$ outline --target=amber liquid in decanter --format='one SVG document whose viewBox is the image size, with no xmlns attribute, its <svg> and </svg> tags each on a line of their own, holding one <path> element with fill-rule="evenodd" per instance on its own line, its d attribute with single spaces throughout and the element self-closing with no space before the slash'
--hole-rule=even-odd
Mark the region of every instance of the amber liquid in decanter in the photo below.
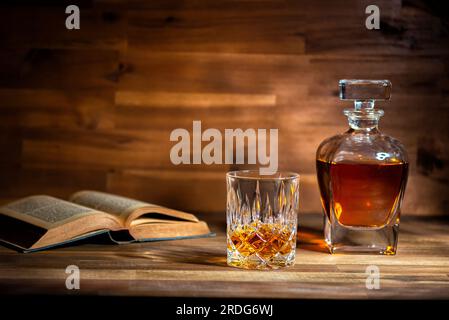
<svg viewBox="0 0 449 320">
<path fill-rule="evenodd" d="M 402 163 L 381 164 L 373 163 L 328 163 L 317 159 L 317 168 L 319 180 L 319 185 L 322 191 L 321 194 L 322 205 L 327 216 L 330 217 L 330 189 L 332 189 L 335 216 L 339 223 L 346 226 L 359 227 L 380 227 L 387 224 L 394 207 L 400 201 L 400 197 L 404 190 L 406 184 L 408 168 L 408 163 Z"/>
</svg>

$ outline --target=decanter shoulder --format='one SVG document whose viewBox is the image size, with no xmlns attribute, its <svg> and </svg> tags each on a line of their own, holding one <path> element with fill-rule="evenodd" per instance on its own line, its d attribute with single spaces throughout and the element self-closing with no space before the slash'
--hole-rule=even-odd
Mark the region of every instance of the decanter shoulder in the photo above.
<svg viewBox="0 0 449 320">
<path fill-rule="evenodd" d="M 378 152 L 376 152 L 376 158 L 379 160 L 383 160 L 389 162 L 395 162 L 408 163 L 409 160 L 407 152 L 403 144 L 397 139 L 393 137 L 383 134 L 379 134 L 377 138 L 374 142 L 375 142 L 375 148 L 378 148 Z M 381 154 L 383 150 L 384 154 Z M 385 159 L 378 159 L 383 158 Z"/>
<path fill-rule="evenodd" d="M 358 162 L 362 161 L 372 162 L 395 163 L 399 162 L 404 163 L 408 163 L 408 157 L 404 147 L 400 141 L 392 137 L 376 132 L 371 133 L 361 132 L 355 132 L 350 130 L 345 133 L 333 136 L 324 140 L 317 149 L 316 159 L 327 162 Z"/>
<path fill-rule="evenodd" d="M 331 161 L 332 156 L 334 152 L 338 149 L 344 139 L 345 134 L 339 134 L 329 137 L 322 141 L 317 150 L 316 155 L 316 159 L 319 160 L 327 162 Z"/>
</svg>

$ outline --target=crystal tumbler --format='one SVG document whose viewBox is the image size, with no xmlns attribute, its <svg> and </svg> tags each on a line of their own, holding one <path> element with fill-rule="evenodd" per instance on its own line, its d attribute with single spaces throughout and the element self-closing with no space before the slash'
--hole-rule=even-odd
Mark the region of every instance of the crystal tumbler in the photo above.
<svg viewBox="0 0 449 320">
<path fill-rule="evenodd" d="M 235 171 L 227 173 L 227 262 L 229 266 L 250 269 L 275 269 L 293 265 L 295 260 L 297 225 L 297 218 L 299 203 L 299 175 L 295 173 L 281 172 L 271 175 L 260 175 L 258 171 Z"/>
</svg>

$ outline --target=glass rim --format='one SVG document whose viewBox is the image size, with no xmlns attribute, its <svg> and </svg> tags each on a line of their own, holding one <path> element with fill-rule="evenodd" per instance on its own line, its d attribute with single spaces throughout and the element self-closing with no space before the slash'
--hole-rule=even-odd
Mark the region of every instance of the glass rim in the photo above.
<svg viewBox="0 0 449 320">
<path fill-rule="evenodd" d="M 275 181 L 280 181 L 300 179 L 300 174 L 294 172 L 288 171 L 283 171 L 277 172 L 273 174 L 268 175 L 264 175 L 260 174 L 259 170 L 233 170 L 235 171 L 230 171 L 226 173 L 226 178 L 231 178 L 243 180 L 252 180 Z"/>
</svg>

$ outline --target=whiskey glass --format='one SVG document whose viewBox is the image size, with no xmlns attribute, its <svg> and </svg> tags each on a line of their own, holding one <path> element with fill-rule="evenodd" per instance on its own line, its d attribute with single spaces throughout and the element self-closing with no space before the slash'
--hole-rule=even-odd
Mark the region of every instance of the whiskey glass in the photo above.
<svg viewBox="0 0 449 320">
<path fill-rule="evenodd" d="M 381 132 L 378 127 L 379 120 L 385 112 L 374 107 L 375 100 L 386 101 L 390 99 L 391 89 L 391 82 L 387 80 L 340 80 L 340 99 L 354 101 L 354 108 L 344 110 L 344 114 L 348 117 L 349 127 L 347 131 L 324 140 L 318 148 L 316 155 L 317 176 L 321 194 L 321 200 L 324 213 L 324 237 L 331 253 L 361 253 L 394 255 L 397 250 L 400 216 L 400 209 L 406 185 L 408 173 L 408 158 L 404 147 L 399 141 Z"/>
<path fill-rule="evenodd" d="M 247 269 L 275 269 L 293 265 L 295 260 L 298 206 L 299 208 L 299 175 L 295 173 L 281 172 L 271 175 L 260 175 L 258 171 L 245 170 L 229 172 L 226 177 L 227 181 L 227 262 L 229 266 Z"/>
</svg>

